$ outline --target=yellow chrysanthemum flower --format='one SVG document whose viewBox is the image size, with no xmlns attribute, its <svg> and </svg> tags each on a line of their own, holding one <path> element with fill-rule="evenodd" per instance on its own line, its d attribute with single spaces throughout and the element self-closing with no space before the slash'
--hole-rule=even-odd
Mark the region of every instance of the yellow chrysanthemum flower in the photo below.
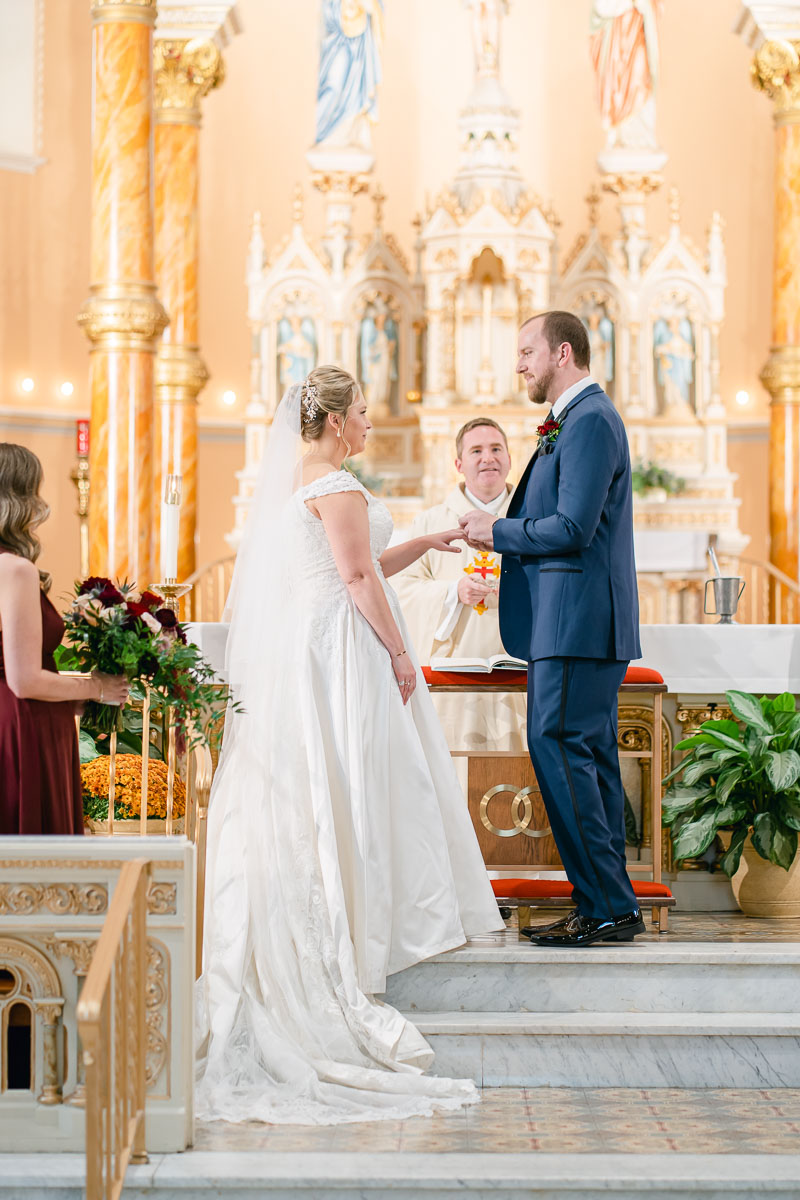
<svg viewBox="0 0 800 1200">
<path fill-rule="evenodd" d="M 134 754 L 117 754 L 116 759 L 115 798 L 115 819 L 130 819 L 140 816 L 140 804 L 142 780 L 142 759 Z M 101 801 L 108 796 L 110 769 L 110 756 L 100 756 L 82 765 L 80 769 L 84 794 L 84 809 L 94 801 Z M 159 760 L 150 759 L 148 765 L 148 786 L 147 817 L 165 818 L 167 801 L 167 764 Z M 186 796 L 183 782 L 176 774 L 173 789 L 173 814 L 175 818 L 184 816 Z"/>
</svg>

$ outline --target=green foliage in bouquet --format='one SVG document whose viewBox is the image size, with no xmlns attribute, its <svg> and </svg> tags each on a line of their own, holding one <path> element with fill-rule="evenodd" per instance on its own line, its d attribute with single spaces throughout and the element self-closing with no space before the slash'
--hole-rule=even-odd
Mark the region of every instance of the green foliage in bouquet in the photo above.
<svg viewBox="0 0 800 1200">
<path fill-rule="evenodd" d="M 632 490 L 639 494 L 646 493 L 649 489 L 660 488 L 664 490 L 670 495 L 678 494 L 685 489 L 685 480 L 676 476 L 671 472 L 651 461 L 638 460 L 632 467 Z"/>
<path fill-rule="evenodd" d="M 208 740 L 206 719 L 230 699 L 229 691 L 203 657 L 198 647 L 188 643 L 182 625 L 160 596 L 148 591 L 140 594 L 127 582 L 117 586 L 104 577 L 92 577 L 76 585 L 76 595 L 65 617 L 65 644 L 57 659 L 58 668 L 88 672 L 95 670 L 112 675 L 124 675 L 132 686 L 134 696 L 142 697 L 145 684 L 151 689 L 153 708 L 172 708 L 184 749 Z M 82 753 L 86 762 L 107 750 L 102 744 L 113 729 L 117 731 L 119 752 L 142 753 L 142 717 L 133 710 L 88 702 L 82 720 Z"/>
<path fill-rule="evenodd" d="M 796 856 L 800 823 L 800 717 L 793 694 L 785 693 L 772 700 L 733 690 L 725 694 L 734 720 L 717 719 L 704 722 L 696 734 L 681 741 L 675 748 L 690 751 L 663 782 L 681 775 L 681 782 L 673 784 L 664 797 L 663 823 L 671 829 L 675 859 L 680 860 L 701 856 L 721 830 L 731 831 L 730 845 L 719 864 L 729 877 L 736 872 L 747 837 L 752 836 L 752 845 L 761 857 L 788 870 Z"/>
</svg>

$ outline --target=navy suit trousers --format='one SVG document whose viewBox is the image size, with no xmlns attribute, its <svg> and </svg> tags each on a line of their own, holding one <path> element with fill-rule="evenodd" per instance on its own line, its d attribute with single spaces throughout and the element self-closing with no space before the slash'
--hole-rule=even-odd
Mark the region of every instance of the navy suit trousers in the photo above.
<svg viewBox="0 0 800 1200">
<path fill-rule="evenodd" d="M 627 669 L 627 662 L 576 658 L 554 657 L 528 663 L 528 740 L 530 754 L 557 847 L 573 891 L 573 898 L 583 916 L 605 918 L 629 913 L 638 906 L 626 870 L 624 800 L 617 748 L 617 692 Z"/>
</svg>

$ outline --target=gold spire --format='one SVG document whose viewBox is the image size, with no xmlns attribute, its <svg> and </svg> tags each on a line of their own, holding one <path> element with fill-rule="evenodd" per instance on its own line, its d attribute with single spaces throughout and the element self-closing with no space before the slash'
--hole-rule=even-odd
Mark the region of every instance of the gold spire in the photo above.
<svg viewBox="0 0 800 1200">
<path fill-rule="evenodd" d="M 298 225 L 302 225 L 304 217 L 304 197 L 302 185 L 298 182 L 295 186 L 293 194 L 292 208 L 293 222 Z"/>
<path fill-rule="evenodd" d="M 598 223 L 598 212 L 601 199 L 601 193 L 594 182 L 585 198 L 587 204 L 589 209 L 589 223 L 592 228 L 596 227 Z"/>
<path fill-rule="evenodd" d="M 378 183 L 378 185 L 372 194 L 372 198 L 375 208 L 375 228 L 380 229 L 383 225 L 383 209 L 387 197 Z"/>
</svg>

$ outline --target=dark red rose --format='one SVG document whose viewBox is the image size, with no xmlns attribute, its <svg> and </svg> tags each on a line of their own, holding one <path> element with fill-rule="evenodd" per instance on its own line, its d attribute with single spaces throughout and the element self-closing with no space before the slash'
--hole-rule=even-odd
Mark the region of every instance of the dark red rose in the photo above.
<svg viewBox="0 0 800 1200">
<path fill-rule="evenodd" d="M 183 644 L 187 644 L 187 640 L 185 632 L 176 615 L 171 609 L 165 608 L 161 608 L 154 614 L 156 618 L 161 624 L 165 631 L 173 633 Z"/>
<path fill-rule="evenodd" d="M 96 591 L 101 591 L 107 587 L 114 588 L 111 580 L 105 577 L 89 577 L 81 583 L 78 593 L 78 595 L 84 595 Z"/>
<path fill-rule="evenodd" d="M 162 604 L 162 599 L 149 592 L 145 592 L 139 601 L 127 600 L 126 605 L 129 613 L 136 617 L 140 617 L 146 613 L 150 613 Z"/>
<path fill-rule="evenodd" d="M 537 428 L 537 433 L 541 436 L 546 436 L 554 432 L 559 429 L 559 421 L 549 418 Z"/>
<path fill-rule="evenodd" d="M 120 591 L 108 581 L 98 594 L 98 598 L 105 607 L 112 607 L 123 602 L 125 598 Z"/>
</svg>

